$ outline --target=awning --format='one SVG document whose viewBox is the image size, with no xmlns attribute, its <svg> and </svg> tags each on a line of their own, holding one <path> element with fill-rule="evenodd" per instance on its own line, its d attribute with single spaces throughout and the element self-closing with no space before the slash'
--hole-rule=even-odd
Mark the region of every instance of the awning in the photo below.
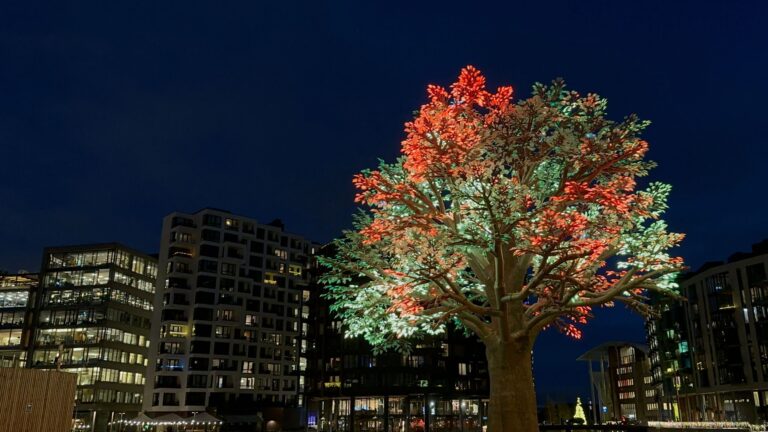
<svg viewBox="0 0 768 432">
<path fill-rule="evenodd" d="M 188 424 L 221 424 L 223 421 L 214 416 L 206 412 L 202 412 L 197 414 L 190 418 L 185 419 L 191 423 Z"/>
<path fill-rule="evenodd" d="M 152 423 L 154 420 L 142 412 L 136 417 L 132 419 L 125 419 L 117 422 L 117 423 L 121 423 L 135 425 L 139 425 Z"/>
<path fill-rule="evenodd" d="M 169 425 L 188 424 L 185 420 L 175 413 L 170 413 L 172 414 L 167 414 L 156 418 L 152 420 L 150 424 L 157 425 Z"/>
</svg>

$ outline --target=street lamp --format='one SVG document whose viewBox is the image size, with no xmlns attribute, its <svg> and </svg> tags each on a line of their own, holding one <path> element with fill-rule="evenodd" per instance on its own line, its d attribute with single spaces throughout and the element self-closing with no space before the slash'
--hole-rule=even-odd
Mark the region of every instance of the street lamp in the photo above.
<svg viewBox="0 0 768 432">
<path fill-rule="evenodd" d="M 675 420 L 678 421 L 681 419 L 680 412 L 680 396 L 679 392 L 681 385 L 681 378 L 678 371 L 676 372 L 674 378 L 674 384 L 676 395 L 676 404 L 674 408 L 673 406 Z"/>
<path fill-rule="evenodd" d="M 429 401 L 428 402 L 427 406 L 425 406 L 425 432 L 430 432 L 431 428 L 431 416 L 434 409 L 435 403 L 434 401 L 430 400 L 429 400 L 428 396 L 425 396 L 425 401 Z"/>
</svg>

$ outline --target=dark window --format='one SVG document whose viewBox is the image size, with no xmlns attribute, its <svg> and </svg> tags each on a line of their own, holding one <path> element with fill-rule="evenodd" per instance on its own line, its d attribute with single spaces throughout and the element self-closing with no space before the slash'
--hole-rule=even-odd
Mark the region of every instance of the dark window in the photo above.
<svg viewBox="0 0 768 432">
<path fill-rule="evenodd" d="M 222 222 L 222 218 L 219 216 L 211 214 L 207 214 L 203 216 L 203 225 L 218 227 L 220 227 Z"/>
<path fill-rule="evenodd" d="M 219 256 L 219 247 L 217 246 L 209 245 L 205 244 L 200 246 L 200 255 L 203 256 L 218 258 Z"/>
<path fill-rule="evenodd" d="M 240 248 L 236 247 L 229 246 L 228 248 L 227 246 L 227 257 L 232 258 L 242 259 L 243 258 L 243 254 Z"/>
<path fill-rule="evenodd" d="M 747 280 L 749 287 L 753 287 L 765 281 L 766 279 L 766 275 L 765 268 L 762 262 L 757 264 L 751 265 L 746 267 Z"/>
<path fill-rule="evenodd" d="M 196 354 L 209 354 L 210 350 L 210 342 L 204 341 L 192 341 L 191 344 L 190 352 Z"/>
<path fill-rule="evenodd" d="M 200 259 L 199 264 L 198 270 L 202 272 L 215 273 L 219 272 L 218 271 L 218 263 L 214 261 L 204 260 Z"/>
<path fill-rule="evenodd" d="M 177 406 L 180 402 L 176 399 L 176 395 L 173 393 L 163 393 L 163 405 L 168 406 Z M 172 388 L 180 387 L 176 384 L 167 384 L 159 383 L 158 387 L 174 387 Z"/>
<path fill-rule="evenodd" d="M 220 281 L 220 290 L 230 292 L 234 291 L 235 284 L 235 280 L 226 278 L 221 278 Z"/>
<path fill-rule="evenodd" d="M 216 243 L 220 242 L 220 232 L 218 231 L 208 229 L 204 229 L 203 231 L 202 229 L 202 239 L 206 241 L 212 242 L 216 242 Z"/>
<path fill-rule="evenodd" d="M 193 327 L 193 336 L 200 337 L 210 337 L 211 335 L 211 325 L 203 324 L 195 324 Z"/>
<path fill-rule="evenodd" d="M 251 292 L 250 283 L 248 283 L 244 281 L 238 281 L 238 292 L 241 293 L 249 293 Z"/>
<path fill-rule="evenodd" d="M 184 311 L 172 309 L 163 309 L 161 315 L 161 320 L 164 321 L 172 320 L 177 321 L 187 321 L 187 317 L 185 316 Z"/>
<path fill-rule="evenodd" d="M 173 304 L 180 305 L 187 305 L 188 303 L 187 299 L 185 294 L 176 293 L 174 296 Z"/>
<path fill-rule="evenodd" d="M 250 250 L 252 253 L 263 254 L 264 248 L 264 243 L 255 241 L 251 241 L 250 246 Z"/>
<path fill-rule="evenodd" d="M 197 282 L 197 286 L 203 288 L 215 289 L 216 288 L 217 278 L 212 276 L 208 276 L 200 275 L 202 276 L 198 276 Z"/>
<path fill-rule="evenodd" d="M 187 387 L 194 388 L 207 388 L 207 381 L 208 375 L 189 375 L 188 378 Z"/>
<path fill-rule="evenodd" d="M 198 291 L 195 295 L 195 303 L 198 304 L 208 304 L 213 305 L 215 301 L 215 297 L 214 293 L 208 292 Z"/>
<path fill-rule="evenodd" d="M 258 312 L 259 310 L 259 301 L 255 300 L 246 300 L 246 310 L 249 311 L 254 312 Z"/>
<path fill-rule="evenodd" d="M 168 280 L 168 284 L 169 288 L 174 288 L 189 289 L 189 286 L 186 279 L 177 277 L 170 277 Z"/>
<path fill-rule="evenodd" d="M 225 342 L 216 342 L 214 346 L 214 354 L 229 355 L 230 355 L 230 344 Z"/>
<path fill-rule="evenodd" d="M 263 261 L 262 257 L 258 256 L 251 255 L 249 261 L 250 266 L 253 267 L 261 268 L 263 265 Z"/>
<path fill-rule="evenodd" d="M 209 308 L 196 308 L 194 309 L 193 318 L 195 320 L 203 320 L 212 321 L 213 319 L 213 310 Z"/>
<path fill-rule="evenodd" d="M 176 216 L 172 218 L 172 227 L 178 226 L 182 226 L 195 227 L 194 222 L 190 219 L 184 217 Z"/>
<path fill-rule="evenodd" d="M 226 393 L 220 392 L 211 392 L 209 398 L 209 406 L 213 406 L 214 407 L 223 405 L 226 401 L 225 399 L 226 395 Z"/>
<path fill-rule="evenodd" d="M 205 392 L 186 392 L 186 405 L 202 406 L 205 405 Z M 204 388 L 204 386 L 201 387 Z"/>
</svg>

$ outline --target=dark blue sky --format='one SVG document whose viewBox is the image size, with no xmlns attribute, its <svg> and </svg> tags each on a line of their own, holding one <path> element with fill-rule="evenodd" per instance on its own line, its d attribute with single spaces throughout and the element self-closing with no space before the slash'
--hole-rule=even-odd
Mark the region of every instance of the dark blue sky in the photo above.
<svg viewBox="0 0 768 432">
<path fill-rule="evenodd" d="M 693 267 L 744 248 L 768 235 L 765 192 L 768 38 L 763 2 L 711 2 L 512 1 L 482 4 L 474 2 L 182 2 L 123 2 L 61 3 L 3 2 L 0 15 L 0 268 L 37 270 L 42 246 L 115 240 L 148 251 L 157 251 L 161 218 L 172 210 L 193 211 L 209 205 L 267 221 L 282 217 L 289 230 L 326 242 L 349 224 L 353 210 L 351 178 L 357 171 L 398 155 L 403 123 L 423 101 L 427 83 L 449 84 L 463 65 L 474 64 L 486 73 L 492 86 L 511 83 L 520 97 L 528 95 L 531 83 L 563 76 L 575 90 L 602 93 L 609 101 L 609 114 L 616 120 L 633 111 L 654 122 L 645 136 L 651 143 L 651 158 L 660 163 L 652 177 L 675 185 L 668 217 L 673 229 L 689 233 L 681 252 Z M 601 312 L 578 344 L 553 333 L 543 336 L 535 352 L 539 395 L 570 398 L 586 391 L 586 368 L 572 360 L 587 348 L 609 339 L 643 340 L 641 320 L 620 311 Z"/>
</svg>

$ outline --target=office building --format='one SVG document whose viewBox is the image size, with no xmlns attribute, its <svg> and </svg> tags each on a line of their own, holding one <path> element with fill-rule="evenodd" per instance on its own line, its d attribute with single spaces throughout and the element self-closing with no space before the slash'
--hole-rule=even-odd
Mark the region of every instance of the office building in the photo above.
<svg viewBox="0 0 768 432">
<path fill-rule="evenodd" d="M 302 302 L 307 293 L 314 245 L 300 236 L 288 233 L 279 221 L 267 224 L 217 209 L 204 209 L 192 214 L 174 213 L 164 218 L 159 261 L 158 294 L 154 310 L 149 376 L 144 407 L 152 416 L 174 413 L 187 418 L 195 412 L 207 411 L 225 420 L 224 427 L 234 430 L 237 426 L 250 430 L 272 420 L 285 428 L 291 421 L 289 411 L 297 418 L 295 411 L 304 404 L 303 395 L 305 360 L 302 353 Z"/>
<path fill-rule="evenodd" d="M 587 414 L 588 420 L 601 424 L 611 421 L 630 421 L 643 422 L 659 420 L 659 407 L 656 401 L 656 392 L 651 374 L 647 346 L 626 342 L 608 342 L 595 347 L 578 358 L 578 360 L 587 362 L 588 367 L 592 405 L 592 412 Z"/>
<path fill-rule="evenodd" d="M 16 274 L 14 275 L 0 275 L 0 367 L 23 367 L 26 363 L 29 348 L 31 316 L 34 307 L 37 284 L 37 274 Z"/>
<path fill-rule="evenodd" d="M 109 421 L 135 416 L 141 409 L 147 362 L 151 314 L 153 306 L 157 268 L 156 259 L 118 244 L 91 245 L 49 248 L 44 250 L 37 301 L 32 321 L 34 337 L 28 362 L 31 367 L 46 369 L 60 369 L 77 375 L 76 403 L 75 410 L 76 426 L 84 430 L 106 431 Z"/>
</svg>

